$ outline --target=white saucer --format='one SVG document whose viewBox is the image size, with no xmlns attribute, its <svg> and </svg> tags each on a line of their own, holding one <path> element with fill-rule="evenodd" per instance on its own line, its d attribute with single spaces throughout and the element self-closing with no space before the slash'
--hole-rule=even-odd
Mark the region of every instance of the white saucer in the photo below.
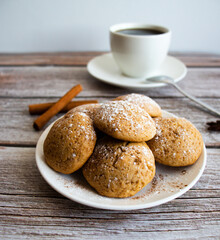
<svg viewBox="0 0 220 240">
<path fill-rule="evenodd" d="M 67 175 L 56 172 L 49 167 L 44 160 L 43 147 L 44 140 L 53 124 L 53 122 L 42 134 L 38 141 L 36 149 L 36 163 L 41 174 L 46 181 L 51 187 L 64 196 L 72 200 L 85 205 L 97 208 L 115 210 L 128 210 L 148 208 L 162 204 L 172 200 L 180 196 L 190 189 L 200 178 L 204 170 L 206 163 L 206 149 L 204 145 L 203 151 L 196 163 L 191 166 L 179 168 L 168 167 L 158 164 L 156 168 L 156 174 L 154 180 L 133 197 L 120 199 L 116 198 L 110 198 L 99 195 L 85 180 L 80 172 L 76 172 L 72 174 Z M 163 117 L 175 117 L 173 114 L 163 111 Z"/>
<path fill-rule="evenodd" d="M 138 89 L 143 90 L 148 88 L 152 88 L 166 86 L 162 83 L 143 83 L 144 78 L 131 78 L 126 76 L 122 74 L 120 70 L 116 64 L 111 53 L 108 53 L 94 58 L 88 63 L 87 68 L 89 73 L 94 77 L 103 82 L 113 85 L 125 88 L 132 89 Z M 155 74 L 156 75 L 166 75 L 171 77 L 177 82 L 184 78 L 187 72 L 187 69 L 183 62 L 182 62 L 176 58 L 171 56 L 167 56 L 165 60 L 161 66 Z"/>
</svg>

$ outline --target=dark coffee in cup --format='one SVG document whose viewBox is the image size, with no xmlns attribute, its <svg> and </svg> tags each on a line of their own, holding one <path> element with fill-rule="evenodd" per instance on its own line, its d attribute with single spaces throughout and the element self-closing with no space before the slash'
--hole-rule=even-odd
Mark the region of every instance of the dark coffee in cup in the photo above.
<svg viewBox="0 0 220 240">
<path fill-rule="evenodd" d="M 151 35 L 154 35 L 163 34 L 164 32 L 154 29 L 146 29 L 142 28 L 144 29 L 139 28 L 141 29 L 135 28 L 137 29 L 124 29 L 117 31 L 117 32 L 121 34 L 132 35 L 138 35 L 142 36 L 149 35 L 147 36 Z"/>
</svg>

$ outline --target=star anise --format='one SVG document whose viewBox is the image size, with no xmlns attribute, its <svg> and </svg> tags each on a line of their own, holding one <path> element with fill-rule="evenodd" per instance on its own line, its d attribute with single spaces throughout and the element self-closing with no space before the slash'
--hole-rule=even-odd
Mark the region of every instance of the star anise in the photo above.
<svg viewBox="0 0 220 240">
<path fill-rule="evenodd" d="M 215 121 L 217 122 L 207 122 L 208 128 L 208 130 L 213 131 L 220 131 L 220 120 Z"/>
</svg>

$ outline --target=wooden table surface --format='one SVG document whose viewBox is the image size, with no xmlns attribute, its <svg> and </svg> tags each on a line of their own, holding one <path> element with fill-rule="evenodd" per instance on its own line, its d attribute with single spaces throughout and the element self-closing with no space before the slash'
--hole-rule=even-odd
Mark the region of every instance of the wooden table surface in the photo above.
<svg viewBox="0 0 220 240">
<path fill-rule="evenodd" d="M 130 91 L 101 83 L 89 75 L 86 69 L 86 62 L 101 53 L 95 52 L 79 53 L 23 54 L 0 54 L 0 177 L 1 181 L 0 190 L 0 239 L 40 239 L 44 238 L 51 239 L 118 239 L 173 239 L 220 239 L 220 133 L 207 131 L 206 121 L 216 121 L 217 118 L 199 109 L 191 102 L 182 96 L 174 89 L 167 87 L 147 90 L 143 92 L 157 101 L 163 109 L 192 121 L 202 134 L 207 148 L 208 157 L 205 171 L 198 183 L 190 190 L 179 198 L 165 204 L 148 209 L 128 211 L 112 211 L 96 209 L 78 204 L 65 198 L 50 187 L 40 175 L 35 162 L 35 145 L 41 133 L 33 130 L 32 124 L 36 116 L 29 116 L 28 109 L 29 104 L 54 101 L 63 95 L 74 85 L 81 83 L 84 89 L 77 97 L 77 99 L 96 99 L 100 101 L 105 101 L 126 93 Z M 220 111 L 220 56 L 208 54 L 174 54 L 188 66 L 188 73 L 184 80 L 179 84 L 182 88 Z M 59 115 L 50 121 L 54 121 Z"/>
</svg>

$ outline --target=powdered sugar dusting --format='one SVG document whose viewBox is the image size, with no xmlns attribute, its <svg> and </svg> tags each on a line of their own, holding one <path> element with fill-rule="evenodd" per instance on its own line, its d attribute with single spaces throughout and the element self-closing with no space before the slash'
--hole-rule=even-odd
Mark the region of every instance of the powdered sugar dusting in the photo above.
<svg viewBox="0 0 220 240">
<path fill-rule="evenodd" d="M 79 139 L 84 137 L 84 140 L 88 142 L 92 141 L 93 143 L 96 139 L 96 136 L 95 131 L 92 124 L 92 120 L 84 113 L 82 112 L 78 112 L 73 114 L 71 118 L 64 118 L 58 119 L 51 129 L 51 131 L 54 136 L 52 140 L 50 141 L 53 141 L 53 145 L 61 149 L 61 145 L 62 146 L 66 144 L 70 147 L 71 151 L 74 151 L 71 156 L 73 158 L 77 157 L 76 156 L 75 150 L 76 142 L 77 137 Z"/>
<path fill-rule="evenodd" d="M 97 112 L 94 118 L 95 123 L 99 128 L 101 122 L 105 129 L 100 129 L 104 131 L 120 132 L 123 134 L 127 134 L 133 137 L 137 137 L 150 134 L 151 133 L 154 137 L 155 131 L 155 124 L 148 113 L 135 104 L 124 101 L 114 101 L 110 102 L 107 102 L 97 109 Z"/>
<path fill-rule="evenodd" d="M 160 116 L 161 114 L 161 109 L 159 105 L 152 99 L 149 97 L 145 95 L 132 93 L 133 94 L 124 95 L 117 98 L 114 100 L 122 100 L 127 101 L 134 104 L 138 105 L 138 106 L 146 111 L 152 116 Z"/>
<path fill-rule="evenodd" d="M 154 100 L 147 96 L 139 94 L 132 93 L 132 94 L 127 95 L 125 99 L 130 102 L 134 103 L 138 105 L 142 108 L 145 108 L 145 105 L 148 104 L 148 108 L 151 110 L 153 110 L 153 108 L 158 107 L 158 105 Z"/>
</svg>

